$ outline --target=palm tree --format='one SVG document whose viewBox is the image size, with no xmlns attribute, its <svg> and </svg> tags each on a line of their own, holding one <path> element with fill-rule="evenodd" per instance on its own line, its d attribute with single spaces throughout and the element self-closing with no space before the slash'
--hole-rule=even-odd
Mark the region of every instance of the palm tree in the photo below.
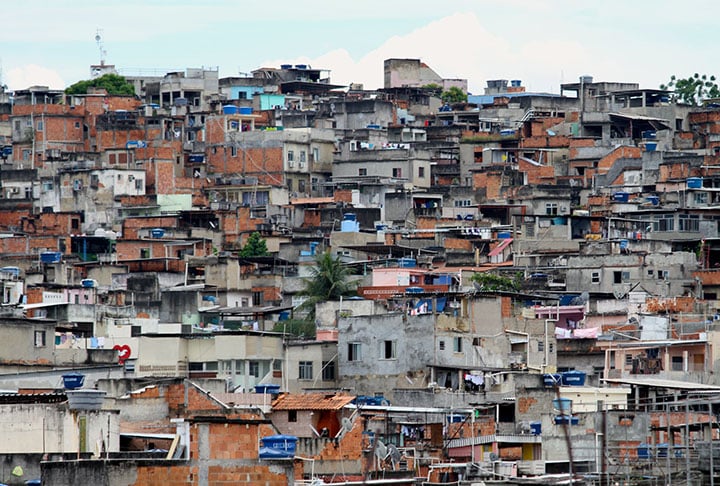
<svg viewBox="0 0 720 486">
<path fill-rule="evenodd" d="M 347 281 L 350 274 L 348 268 L 344 266 L 338 257 L 333 257 L 329 250 L 315 256 L 315 265 L 311 271 L 312 277 L 305 279 L 305 288 L 298 294 L 307 297 L 299 309 L 306 309 L 308 313 L 307 318 L 310 322 L 315 320 L 315 305 L 321 302 L 338 300 L 342 297 L 355 295 L 354 286 Z"/>
</svg>

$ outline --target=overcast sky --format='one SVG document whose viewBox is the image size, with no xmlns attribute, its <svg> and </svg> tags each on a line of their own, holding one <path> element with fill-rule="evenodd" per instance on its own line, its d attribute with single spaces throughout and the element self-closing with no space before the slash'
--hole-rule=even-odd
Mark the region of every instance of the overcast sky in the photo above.
<svg viewBox="0 0 720 486">
<path fill-rule="evenodd" d="M 329 70 L 333 84 L 363 83 L 368 90 L 382 87 L 384 58 L 420 58 L 444 78 L 466 78 L 472 93 L 481 95 L 487 79 L 520 79 L 530 91 L 559 92 L 560 82 L 575 82 L 580 75 L 592 75 L 596 81 L 638 82 L 643 88 L 656 88 L 673 74 L 687 76 L 693 73 L 720 74 L 715 56 L 720 2 L 701 0 L 683 2 L 664 0 L 381 0 L 278 0 L 261 2 L 254 0 L 26 0 L 2 3 L 3 27 L 0 31 L 1 81 L 12 89 L 22 89 L 38 84 L 60 89 L 89 76 L 89 66 L 100 62 L 100 51 L 94 37 L 100 30 L 106 61 L 127 74 L 143 69 L 175 70 L 202 66 L 219 68 L 221 78 L 249 72 L 257 68 L 302 63 Z"/>
</svg>

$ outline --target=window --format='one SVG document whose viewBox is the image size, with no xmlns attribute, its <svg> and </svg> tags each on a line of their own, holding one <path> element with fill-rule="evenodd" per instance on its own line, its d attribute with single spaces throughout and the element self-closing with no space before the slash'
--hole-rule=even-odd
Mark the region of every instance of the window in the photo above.
<svg viewBox="0 0 720 486">
<path fill-rule="evenodd" d="M 37 130 L 43 130 L 44 123 L 42 122 L 44 121 L 38 121 L 37 124 Z"/>
<path fill-rule="evenodd" d="M 683 357 L 681 356 L 673 356 L 671 359 L 671 369 L 674 371 L 683 371 L 684 366 L 683 365 Z"/>
<path fill-rule="evenodd" d="M 679 215 L 679 230 L 683 232 L 699 232 L 699 215 Z"/>
<path fill-rule="evenodd" d="M 322 361 L 322 380 L 327 381 L 335 381 L 335 361 Z"/>
<path fill-rule="evenodd" d="M 287 181 L 288 191 L 291 192 L 293 191 L 293 179 L 288 179 Z"/>
<path fill-rule="evenodd" d="M 299 180 L 298 183 L 298 192 L 304 193 L 306 189 L 306 187 L 305 180 Z"/>
<path fill-rule="evenodd" d="M 666 270 L 658 270 L 657 275 L 658 280 L 664 280 L 668 278 L 669 276 L 669 272 Z"/>
<path fill-rule="evenodd" d="M 294 151 L 292 150 L 288 150 L 287 153 L 287 160 L 289 161 L 293 161 L 294 159 Z"/>
<path fill-rule="evenodd" d="M 42 184 L 42 188 L 43 192 L 50 191 L 52 191 L 54 187 L 52 181 L 44 181 Z"/>
<path fill-rule="evenodd" d="M 633 358 L 631 354 L 625 354 L 625 366 L 632 366 L 632 364 Z"/>
<path fill-rule="evenodd" d="M 392 171 L 392 177 L 401 178 L 402 176 L 402 169 L 400 168 L 393 168 Z"/>
<path fill-rule="evenodd" d="M 319 149 L 317 148 L 313 148 L 312 151 L 312 161 L 317 162 L 319 161 Z"/>
<path fill-rule="evenodd" d="M 381 342 L 381 359 L 397 359 L 396 352 L 396 342 L 392 340 L 386 340 Z"/>
<path fill-rule="evenodd" d="M 425 178 L 425 167 L 418 167 L 418 178 Z"/>
<path fill-rule="evenodd" d="M 463 352 L 463 348 L 462 337 L 454 337 L 453 340 L 453 350 L 455 353 L 459 353 Z"/>
<path fill-rule="evenodd" d="M 299 361 L 299 368 L 298 379 L 303 380 L 312 380 L 313 376 L 313 365 L 312 361 Z"/>
<path fill-rule="evenodd" d="M 356 343 L 348 343 L 348 361 L 362 361 L 362 354 L 361 343 L 354 342 Z"/>
<path fill-rule="evenodd" d="M 695 204 L 707 204 L 708 198 L 708 194 L 705 192 L 696 192 L 695 195 Z"/>
<path fill-rule="evenodd" d="M 257 361 L 249 361 L 249 375 L 257 378 L 260 374 L 260 369 L 259 362 Z"/>
<path fill-rule="evenodd" d="M 297 411 L 295 410 L 289 410 L 288 413 L 288 422 L 297 422 Z"/>
<path fill-rule="evenodd" d="M 231 148 L 231 155 L 232 157 L 236 157 L 237 155 L 237 147 L 233 145 Z"/>
<path fill-rule="evenodd" d="M 445 342 L 444 340 L 440 340 L 439 343 L 439 350 L 445 350 Z"/>
<path fill-rule="evenodd" d="M 75 128 L 78 129 L 80 128 L 80 122 L 75 122 L 74 125 Z"/>
<path fill-rule="evenodd" d="M 40 330 L 36 330 L 34 333 L 34 343 L 35 347 L 45 347 L 46 345 L 46 331 Z"/>
<path fill-rule="evenodd" d="M 601 275 L 599 271 L 595 271 L 591 272 L 591 283 L 595 284 L 599 284 L 601 281 Z"/>
<path fill-rule="evenodd" d="M 358 175 L 361 176 L 367 176 L 367 168 L 359 168 L 358 171 Z"/>
<path fill-rule="evenodd" d="M 253 306 L 258 306 L 264 304 L 264 293 L 261 291 L 256 291 L 252 292 L 252 298 Z"/>
<path fill-rule="evenodd" d="M 150 258 L 150 248 L 141 248 L 140 251 L 140 257 L 141 259 L 145 259 Z"/>
<path fill-rule="evenodd" d="M 303 150 L 301 150 L 299 156 L 300 154 L 300 158 L 299 160 L 301 163 L 306 161 L 306 152 Z"/>
<path fill-rule="evenodd" d="M 613 282 L 614 284 L 618 284 L 622 283 L 622 273 L 624 272 L 618 271 L 614 271 L 613 274 Z"/>
<path fill-rule="evenodd" d="M 546 213 L 546 215 L 557 215 L 558 213 L 558 204 L 556 203 L 546 203 L 545 207 Z"/>
<path fill-rule="evenodd" d="M 538 342 L 537 340 L 537 351 L 540 352 L 544 352 L 544 341 L 539 340 Z"/>
<path fill-rule="evenodd" d="M 144 185 L 144 181 L 141 179 L 136 179 L 135 182 L 135 189 L 139 191 L 143 189 Z"/>
</svg>

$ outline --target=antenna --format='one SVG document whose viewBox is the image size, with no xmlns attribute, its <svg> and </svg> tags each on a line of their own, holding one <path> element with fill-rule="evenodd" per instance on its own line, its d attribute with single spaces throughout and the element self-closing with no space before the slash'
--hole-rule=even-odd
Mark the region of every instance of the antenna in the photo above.
<svg viewBox="0 0 720 486">
<path fill-rule="evenodd" d="M 97 44 L 100 54 L 100 65 L 104 67 L 105 61 L 106 52 L 105 50 L 102 41 L 102 30 L 98 28 L 96 31 L 95 40 Z"/>
</svg>

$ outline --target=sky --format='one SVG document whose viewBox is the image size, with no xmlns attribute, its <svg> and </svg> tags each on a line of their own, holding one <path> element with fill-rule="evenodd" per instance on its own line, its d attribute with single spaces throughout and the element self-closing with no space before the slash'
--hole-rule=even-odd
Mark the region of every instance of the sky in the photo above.
<svg viewBox="0 0 720 486">
<path fill-rule="evenodd" d="M 383 88 L 383 60 L 390 58 L 420 59 L 442 77 L 467 79 L 470 93 L 481 95 L 488 79 L 520 79 L 529 91 L 559 93 L 561 83 L 576 82 L 581 75 L 590 75 L 597 81 L 638 82 L 642 88 L 656 88 L 674 75 L 686 77 L 696 73 L 718 75 L 714 52 L 720 3 L 715 0 L 694 0 L 686 4 L 665 0 L 366 0 L 276 0 L 272 1 L 240 0 L 27 0 L 3 3 L 3 27 L 0 31 L 0 82 L 15 90 L 42 84 L 58 90 L 90 76 L 89 66 L 100 62 L 102 52 L 94 37 L 99 33 L 106 63 L 115 65 L 121 74 L 162 73 L 200 67 L 218 68 L 220 77 L 240 75 L 261 67 L 278 67 L 282 64 L 308 64 L 317 69 L 328 69 L 333 84 L 362 83 L 366 89 Z"/>
</svg>

